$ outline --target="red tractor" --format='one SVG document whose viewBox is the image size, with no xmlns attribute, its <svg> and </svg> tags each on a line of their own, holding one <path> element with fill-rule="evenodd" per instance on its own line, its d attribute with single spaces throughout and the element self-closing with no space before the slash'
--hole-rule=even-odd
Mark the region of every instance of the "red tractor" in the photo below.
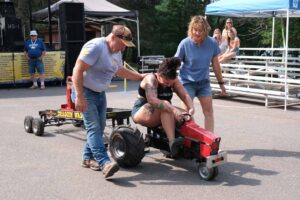
<svg viewBox="0 0 300 200">
<path fill-rule="evenodd" d="M 167 137 L 162 127 L 147 128 L 147 132 L 144 136 L 138 129 L 130 127 L 129 119 L 132 110 L 124 109 L 108 108 L 106 114 L 107 119 L 112 121 L 113 130 L 108 140 L 108 146 L 114 160 L 122 167 L 133 167 L 138 165 L 142 160 L 145 155 L 145 149 L 148 147 L 152 147 L 160 150 L 167 157 L 175 158 L 180 157 L 188 159 L 194 159 L 199 163 L 198 168 L 198 173 L 203 180 L 211 180 L 218 175 L 218 166 L 227 162 L 227 153 L 219 149 L 221 138 L 206 130 L 197 125 L 194 121 L 190 120 L 185 122 L 181 125 L 176 127 L 176 137 L 183 137 L 183 142 L 178 153 L 175 157 L 171 156 Z M 39 118 L 34 118 L 31 116 L 26 116 L 24 120 L 24 127 L 26 132 L 33 133 L 38 136 L 42 136 L 44 133 L 44 127 L 49 126 L 60 126 L 64 124 L 70 123 L 78 127 L 83 125 L 82 114 L 74 109 L 74 105 L 71 100 L 72 83 L 70 76 L 67 80 L 66 99 L 67 103 L 61 105 L 61 108 L 56 110 L 47 110 L 39 111 Z"/>
<path fill-rule="evenodd" d="M 176 136 L 184 138 L 178 154 L 172 158 L 182 157 L 188 159 L 194 159 L 199 163 L 198 168 L 198 173 L 201 178 L 205 180 L 213 180 L 218 174 L 218 166 L 227 162 L 227 153 L 219 150 L 221 138 L 198 126 L 193 120 L 186 122 L 179 127 L 176 127 Z M 160 150 L 167 157 L 171 157 L 168 140 L 162 127 L 151 128 L 147 128 L 147 133 L 144 138 L 138 129 L 134 129 L 127 125 L 122 125 L 115 128 L 110 136 L 109 145 L 109 149 L 112 156 L 121 167 L 133 167 L 139 164 L 144 156 L 145 152 L 145 147 L 152 147 Z"/>
</svg>

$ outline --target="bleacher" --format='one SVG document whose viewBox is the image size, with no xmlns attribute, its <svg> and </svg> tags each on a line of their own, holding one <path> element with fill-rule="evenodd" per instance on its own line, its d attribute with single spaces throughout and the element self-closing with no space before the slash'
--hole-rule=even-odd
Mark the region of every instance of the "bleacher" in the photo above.
<svg viewBox="0 0 300 200">
<path fill-rule="evenodd" d="M 225 82 L 225 86 L 229 95 L 235 95 L 248 97 L 251 96 L 257 98 L 263 99 L 265 103 L 265 106 L 269 106 L 271 100 L 281 103 L 285 108 L 289 105 L 300 103 L 300 49 L 288 49 L 288 58 L 285 57 L 285 48 L 264 48 L 240 48 L 241 54 L 227 63 L 221 64 L 223 76 Z M 213 91 L 220 91 L 220 89 L 212 69 L 210 73 Z M 257 55 L 258 52 L 266 52 L 261 55 Z"/>
</svg>

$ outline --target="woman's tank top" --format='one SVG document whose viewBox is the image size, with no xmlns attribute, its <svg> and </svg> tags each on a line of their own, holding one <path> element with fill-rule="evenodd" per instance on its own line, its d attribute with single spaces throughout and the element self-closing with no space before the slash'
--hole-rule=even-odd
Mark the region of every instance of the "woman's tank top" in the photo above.
<svg viewBox="0 0 300 200">
<path fill-rule="evenodd" d="M 173 91 L 171 87 L 164 87 L 159 84 L 157 90 L 158 99 L 162 100 L 166 100 L 170 102 L 171 102 L 172 97 L 173 95 Z M 147 100 L 146 95 L 145 89 L 143 89 L 140 85 L 138 89 L 138 94 L 142 97 L 146 98 Z M 157 78 L 155 74 L 153 75 Z"/>
</svg>

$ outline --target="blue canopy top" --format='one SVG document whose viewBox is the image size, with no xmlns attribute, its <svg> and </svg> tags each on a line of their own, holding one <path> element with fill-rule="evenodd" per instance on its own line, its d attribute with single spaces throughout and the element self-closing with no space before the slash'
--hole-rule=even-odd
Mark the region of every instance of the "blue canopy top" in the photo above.
<svg viewBox="0 0 300 200">
<path fill-rule="evenodd" d="M 287 11 L 289 11 L 289 17 L 300 17 L 300 0 L 221 0 L 207 5 L 205 15 L 217 15 L 221 16 L 240 17 L 287 17 Z"/>
</svg>

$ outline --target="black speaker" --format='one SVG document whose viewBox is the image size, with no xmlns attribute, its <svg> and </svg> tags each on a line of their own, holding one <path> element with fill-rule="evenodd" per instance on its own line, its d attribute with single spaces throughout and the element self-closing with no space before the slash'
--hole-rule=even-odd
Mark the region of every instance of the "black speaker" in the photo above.
<svg viewBox="0 0 300 200">
<path fill-rule="evenodd" d="M 61 44 L 63 48 L 66 52 L 65 69 L 65 78 L 72 75 L 73 69 L 75 65 L 78 56 L 85 41 L 85 31 L 84 8 L 84 3 L 76 3 L 66 2 L 59 5 L 59 19 L 61 40 Z"/>
<path fill-rule="evenodd" d="M 22 32 L 21 20 L 14 17 L 4 17 L 6 18 L 1 18 L 0 20 L 3 25 L 4 29 L 2 31 L 2 38 L 3 42 L 2 45 L 8 50 L 17 51 L 21 51 L 23 50 L 24 40 Z"/>
<path fill-rule="evenodd" d="M 0 15 L 3 17 L 16 17 L 15 12 L 15 10 L 13 2 L 0 2 Z"/>
<path fill-rule="evenodd" d="M 77 43 L 84 42 L 85 40 L 85 31 L 84 10 L 84 4 L 82 3 L 78 3 L 64 2 L 66 3 L 61 3 L 59 6 L 59 15 L 60 27 L 61 39 L 62 47 L 65 48 L 66 43 Z"/>
<path fill-rule="evenodd" d="M 85 44 L 82 42 L 78 43 L 66 43 L 65 49 L 66 53 L 65 68 L 65 79 L 68 76 L 72 76 L 73 69 L 75 65 L 77 58 L 78 57 L 82 47 Z"/>
</svg>

